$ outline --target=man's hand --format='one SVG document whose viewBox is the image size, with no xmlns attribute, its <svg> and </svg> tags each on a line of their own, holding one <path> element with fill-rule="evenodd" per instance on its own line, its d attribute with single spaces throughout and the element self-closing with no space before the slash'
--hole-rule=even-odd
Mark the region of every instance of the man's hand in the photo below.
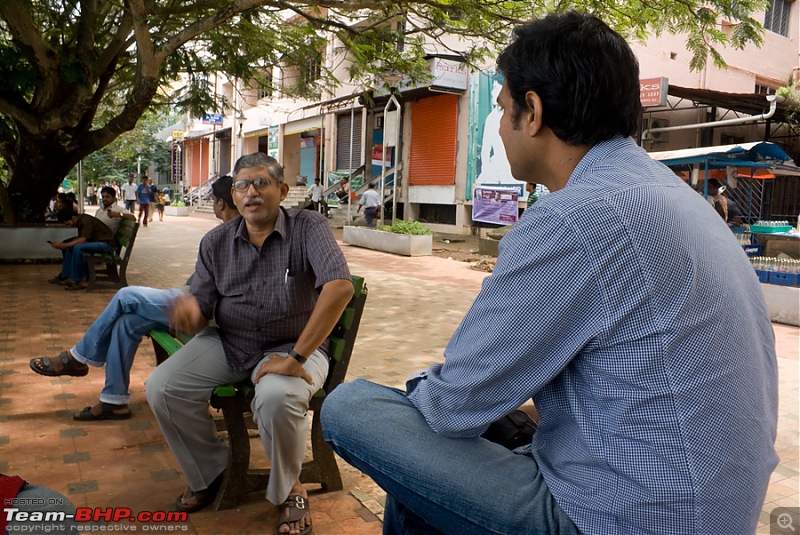
<svg viewBox="0 0 800 535">
<path fill-rule="evenodd" d="M 199 305 L 193 295 L 189 294 L 178 298 L 173 302 L 170 314 L 170 327 L 176 330 L 193 335 L 197 333 L 205 327 L 207 320 L 203 315 Z"/>
<path fill-rule="evenodd" d="M 55 242 L 49 241 L 50 246 L 55 249 L 59 250 L 63 250 L 67 248 L 65 244 L 62 242 Z"/>
<path fill-rule="evenodd" d="M 256 373 L 253 381 L 255 385 L 265 375 L 269 373 L 287 376 L 301 378 L 313 386 L 313 381 L 298 361 L 290 357 L 273 353 L 269 355 L 269 360 L 263 363 Z"/>
</svg>

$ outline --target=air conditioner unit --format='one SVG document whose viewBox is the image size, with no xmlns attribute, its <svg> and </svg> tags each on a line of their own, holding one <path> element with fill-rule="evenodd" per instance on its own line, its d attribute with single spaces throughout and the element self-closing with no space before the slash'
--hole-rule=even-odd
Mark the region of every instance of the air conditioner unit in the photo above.
<svg viewBox="0 0 800 535">
<path fill-rule="evenodd" d="M 661 118 L 649 118 L 649 124 L 647 128 L 651 130 L 661 128 L 667 127 L 670 125 L 669 120 Z M 664 143 L 668 142 L 669 138 L 669 132 L 654 132 L 650 131 L 649 136 L 651 142 L 656 143 Z"/>
<path fill-rule="evenodd" d="M 642 125 L 642 131 L 648 133 L 644 140 L 656 145 L 669 141 L 669 132 L 652 132 L 651 130 L 655 128 L 666 128 L 669 124 L 669 120 L 656 117 L 646 117 Z"/>
</svg>

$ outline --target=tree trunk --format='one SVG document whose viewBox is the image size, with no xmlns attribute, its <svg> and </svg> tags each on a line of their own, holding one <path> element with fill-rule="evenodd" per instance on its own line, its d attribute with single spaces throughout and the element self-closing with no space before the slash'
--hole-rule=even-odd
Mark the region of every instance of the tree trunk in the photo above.
<svg viewBox="0 0 800 535">
<path fill-rule="evenodd" d="M 75 152 L 70 153 L 59 143 L 47 138 L 30 136 L 22 134 L 18 146 L 26 148 L 17 155 L 15 164 L 10 170 L 7 192 L 13 212 L 0 205 L 3 209 L 3 219 L 5 223 L 42 221 L 51 198 L 57 191 L 63 179 L 78 161 Z M 0 202 L 2 202 L 2 192 L 0 192 Z"/>
<path fill-rule="evenodd" d="M 16 219 L 10 199 L 9 193 L 4 182 L 0 181 L 0 213 L 2 216 L 2 223 L 15 225 Z"/>
</svg>

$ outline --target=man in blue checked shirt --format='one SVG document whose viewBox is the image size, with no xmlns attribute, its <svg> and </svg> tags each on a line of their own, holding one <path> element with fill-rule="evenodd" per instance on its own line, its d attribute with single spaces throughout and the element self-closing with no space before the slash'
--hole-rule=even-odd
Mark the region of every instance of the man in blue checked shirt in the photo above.
<svg viewBox="0 0 800 535">
<path fill-rule="evenodd" d="M 538 200 L 501 242 L 497 266 L 445 349 L 445 361 L 409 378 L 405 393 L 360 380 L 340 386 L 326 400 L 321 417 L 326 438 L 343 458 L 370 476 L 388 493 L 383 533 L 436 533 L 737 534 L 754 533 L 771 472 L 776 465 L 777 377 L 773 332 L 755 274 L 737 241 L 713 209 L 667 168 L 653 160 L 629 137 L 638 130 L 640 116 L 638 64 L 626 41 L 595 17 L 573 13 L 551 15 L 518 28 L 497 64 L 506 79 L 497 103 L 504 110 L 499 129 L 514 178 L 543 184 L 552 192 Z M 491 423 L 531 399 L 541 416 L 528 454 L 518 454 L 480 437 Z"/>
</svg>

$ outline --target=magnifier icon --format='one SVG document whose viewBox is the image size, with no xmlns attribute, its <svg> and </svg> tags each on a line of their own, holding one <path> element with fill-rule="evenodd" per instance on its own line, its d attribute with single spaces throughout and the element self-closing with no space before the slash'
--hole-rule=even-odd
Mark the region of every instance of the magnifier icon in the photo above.
<svg viewBox="0 0 800 535">
<path fill-rule="evenodd" d="M 792 516 L 788 513 L 781 513 L 778 517 L 777 522 L 778 526 L 782 529 L 787 529 L 787 528 L 793 532 L 797 532 L 793 526 L 793 521 Z"/>
</svg>

